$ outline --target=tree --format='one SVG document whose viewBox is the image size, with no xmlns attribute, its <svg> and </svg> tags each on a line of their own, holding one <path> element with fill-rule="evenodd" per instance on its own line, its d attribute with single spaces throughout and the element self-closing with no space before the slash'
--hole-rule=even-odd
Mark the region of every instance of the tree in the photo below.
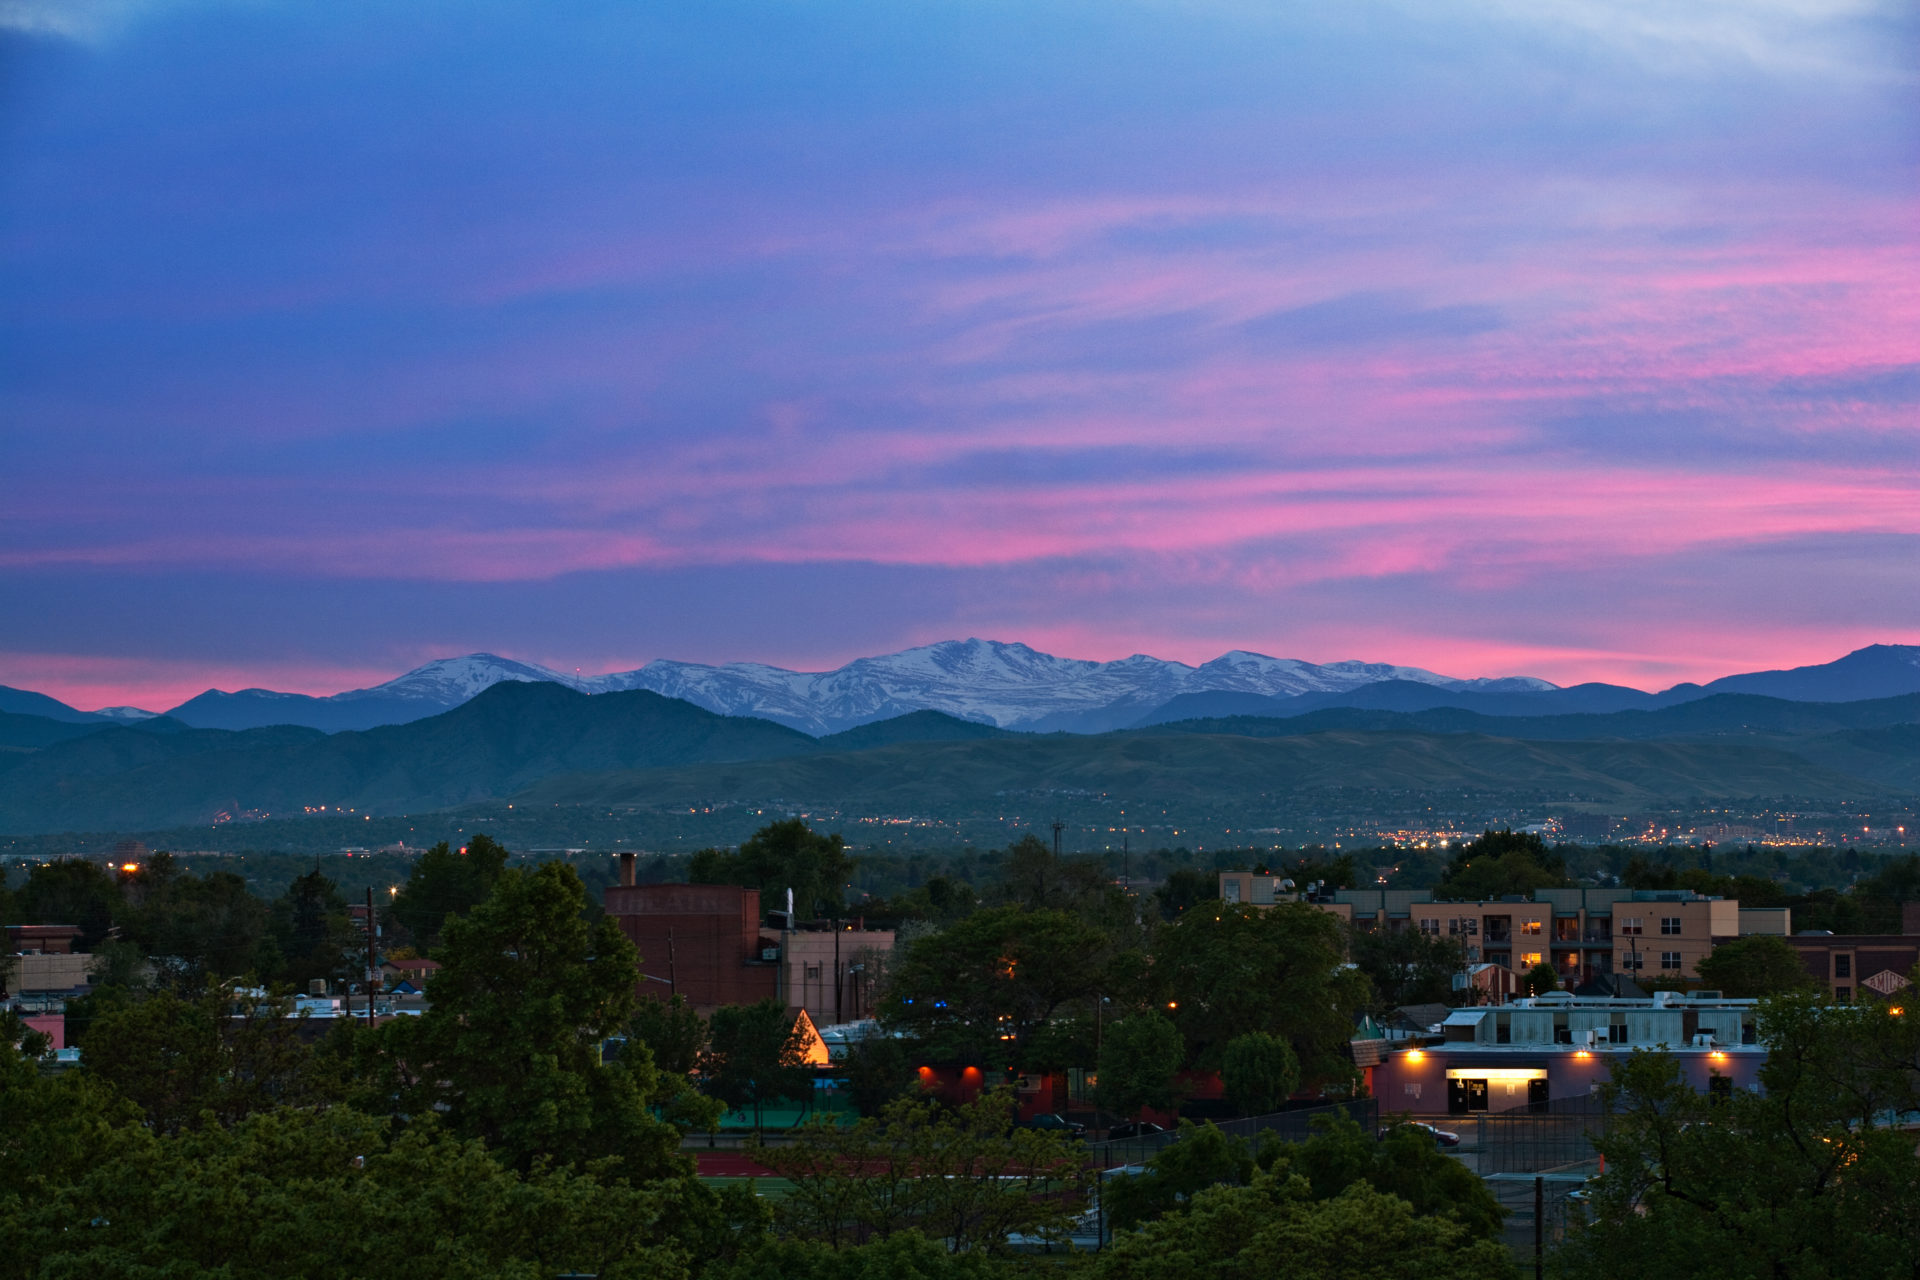
<svg viewBox="0 0 1920 1280">
<path fill-rule="evenodd" d="M 803 819 L 788 819 L 763 827 L 733 852 L 710 848 L 695 853 L 689 864 L 689 881 L 696 884 L 730 884 L 759 890 L 763 909 L 777 909 L 787 889 L 793 889 L 796 911 L 804 915 L 821 914 L 837 917 L 843 909 L 844 891 L 853 867 L 840 835 L 823 836 L 813 831 Z"/>
<path fill-rule="evenodd" d="M 63 858 L 33 867 L 14 902 L 20 923 L 71 924 L 81 929 L 78 946 L 90 952 L 108 937 L 125 902 L 120 881 L 99 865 L 81 858 Z"/>
<path fill-rule="evenodd" d="M 708 1270 L 706 1280 L 997 1280 L 1005 1274 L 998 1262 L 981 1251 L 956 1254 L 913 1230 L 880 1237 L 865 1245 L 836 1248 L 826 1242 L 808 1238 L 768 1239 L 730 1263 Z"/>
<path fill-rule="evenodd" d="M 1568 883 L 1564 858 L 1552 852 L 1537 834 L 1487 829 L 1480 838 L 1458 849 L 1433 895 L 1438 900 L 1487 901 L 1510 895 L 1526 895 L 1545 887 L 1561 887 Z"/>
<path fill-rule="evenodd" d="M 1375 994 L 1374 1008 L 1381 1013 L 1407 1004 L 1444 1003 L 1454 998 L 1453 979 L 1466 967 L 1465 950 L 1457 939 L 1422 933 L 1414 930 L 1354 930 L 1349 938 L 1352 962 L 1372 981 Z"/>
<path fill-rule="evenodd" d="M 486 900 L 503 874 L 509 851 L 485 834 L 477 834 L 458 853 L 444 840 L 423 853 L 412 866 L 407 883 L 393 899 L 392 914 L 418 944 L 429 948 L 437 943 L 448 920 L 470 911 Z"/>
<path fill-rule="evenodd" d="M 1102 1106 L 1131 1116 L 1144 1108 L 1170 1109 L 1176 1102 L 1175 1077 L 1182 1064 L 1185 1046 L 1177 1027 L 1165 1017 L 1152 1011 L 1128 1016 L 1106 1028 L 1098 1060 L 1099 1095 Z"/>
<path fill-rule="evenodd" d="M 1718 945 L 1695 966 L 1702 981 L 1730 998 L 1756 998 L 1781 995 L 1817 987 L 1819 982 L 1808 971 L 1797 952 L 1785 939 L 1775 935 L 1756 934 Z"/>
<path fill-rule="evenodd" d="M 636 951 L 610 917 L 586 923 L 587 895 L 576 873 L 564 863 L 548 862 L 531 871 L 504 870 L 486 900 L 444 924 L 439 968 L 428 981 L 429 1009 L 420 1017 L 393 1020 L 370 1032 L 359 1052 L 372 1076 L 363 1104 L 409 1116 L 440 1112 L 456 1136 L 483 1139 L 499 1158 L 523 1172 L 543 1160 L 575 1170 L 610 1157 L 623 1176 L 639 1180 L 681 1170 L 677 1131 L 649 1115 L 648 1106 L 661 1089 L 649 1056 L 611 1064 L 602 1062 L 601 1043 L 626 1027 L 634 1012 L 639 978 Z"/>
<path fill-rule="evenodd" d="M 1174 1016 L 1190 1046 L 1189 1060 L 1202 1069 L 1219 1067 L 1228 1040 L 1255 1030 L 1286 1037 L 1295 1048 L 1306 1083 L 1351 1081 L 1353 1067 L 1344 1052 L 1357 1014 L 1369 1000 L 1372 988 L 1364 974 L 1346 965 L 1343 927 L 1337 918 L 1305 903 L 1281 903 L 1269 908 L 1221 904 L 1210 910 L 1191 910 L 1156 934 L 1154 973 L 1172 998 Z"/>
<path fill-rule="evenodd" d="M 642 1044 L 650 1051 L 654 1065 L 665 1074 L 685 1077 L 696 1071 L 709 1038 L 708 1023 L 677 993 L 668 1002 L 651 995 L 640 999 L 626 1031 L 630 1042 Z"/>
<path fill-rule="evenodd" d="M 1064 911 L 1115 928 L 1131 917 L 1130 903 L 1115 885 L 1101 859 L 1089 856 L 1057 857 L 1045 843 L 1029 833 L 1004 852 L 999 879 L 988 895 L 996 905 L 1014 905 L 1033 911 Z"/>
<path fill-rule="evenodd" d="M 904 1042 L 890 1035 L 876 1035 L 859 1040 L 850 1045 L 840 1068 L 856 1111 L 863 1117 L 878 1116 L 891 1102 L 916 1092 L 916 1080 L 912 1061 Z"/>
<path fill-rule="evenodd" d="M 1719 1096 L 1697 1092 L 1670 1053 L 1637 1052 L 1614 1065 L 1612 1081 L 1602 1090 L 1613 1116 L 1594 1146 L 1605 1158 L 1605 1172 L 1592 1181 L 1592 1218 L 1572 1233 L 1558 1261 L 1562 1274 L 1578 1279 L 1626 1274 L 1671 1276 L 1679 1280 L 1725 1276 L 1831 1277 L 1909 1275 L 1920 1271 L 1920 1181 L 1912 1133 L 1897 1127 L 1900 1115 L 1920 1104 L 1920 1026 L 1899 1006 L 1826 1004 L 1816 993 L 1799 993 L 1762 1000 L 1758 1030 L 1769 1051 L 1756 1091 L 1738 1090 Z"/>
<path fill-rule="evenodd" d="M 340 1091 L 301 1034 L 301 1019 L 292 1017 L 291 1003 L 217 989 L 190 999 L 165 991 L 110 1007 L 91 1024 L 83 1043 L 83 1068 L 139 1107 L 156 1132 L 173 1133 L 207 1122 L 228 1125 L 276 1107 L 313 1107 L 337 1097 Z"/>
<path fill-rule="evenodd" d="M 1092 1000 L 1101 984 L 1107 939 L 1098 929 L 1063 911 L 1001 907 L 980 911 L 942 931 L 915 940 L 896 964 L 880 1012 L 883 1023 L 910 1032 L 935 1059 L 989 1068 L 1021 1063 L 1031 1040 L 1071 1002 Z"/>
<path fill-rule="evenodd" d="M 1523 995 L 1532 996 L 1560 989 L 1558 973 L 1551 964 L 1543 961 L 1530 967 L 1519 979 L 1519 988 Z"/>
<path fill-rule="evenodd" d="M 359 940 L 355 938 L 345 903 L 332 879 L 315 870 L 297 877 L 271 909 L 269 932 L 279 956 L 277 979 L 303 989 L 313 978 L 337 978 L 349 970 L 344 953 Z"/>
<path fill-rule="evenodd" d="M 1473 1238 L 1463 1225 L 1446 1217 L 1417 1215 L 1405 1201 L 1358 1180 L 1332 1199 L 1316 1199 L 1305 1179 L 1261 1172 L 1246 1186 L 1218 1186 L 1196 1192 L 1188 1210 L 1161 1218 L 1136 1231 L 1117 1233 L 1111 1246 L 1097 1254 L 1087 1271 L 1098 1280 L 1162 1280 L 1170 1276 L 1206 1276 L 1214 1280 L 1263 1280 L 1280 1274 L 1296 1280 L 1496 1280 L 1514 1275 L 1512 1256 L 1502 1241 Z"/>
<path fill-rule="evenodd" d="M 1202 1190 L 1211 1185 L 1247 1186 L 1261 1174 L 1280 1181 L 1299 1178 L 1304 1192 L 1319 1201 L 1333 1200 L 1360 1184 L 1397 1199 L 1422 1218 L 1444 1218 L 1474 1240 L 1498 1241 L 1505 1212 L 1479 1177 L 1461 1163 L 1440 1152 L 1426 1132 L 1399 1125 L 1377 1139 L 1348 1116 L 1316 1117 L 1310 1139 L 1293 1145 L 1263 1134 L 1259 1149 L 1250 1151 L 1245 1140 L 1225 1135 L 1210 1124 L 1199 1128 L 1183 1123 L 1178 1140 L 1152 1156 L 1143 1175 L 1108 1189 L 1113 1224 L 1122 1229 L 1188 1210 Z"/>
<path fill-rule="evenodd" d="M 1005 1093 L 990 1092 L 958 1109 L 933 1102 L 901 1098 L 880 1114 L 845 1128 L 818 1119 L 794 1131 L 790 1144 L 759 1148 L 755 1159 L 793 1184 L 776 1206 L 776 1224 L 786 1232 L 842 1249 L 910 1232 L 943 1241 L 952 1253 L 1006 1253 L 1010 1234 L 1062 1236 L 1084 1204 L 1091 1171 L 1079 1145 L 1062 1135 L 1014 1126 L 1014 1100 Z"/>
<path fill-rule="evenodd" d="M 1221 1071 L 1227 1099 L 1244 1115 L 1268 1114 L 1280 1110 L 1300 1083 L 1300 1067 L 1298 1058 L 1288 1040 L 1262 1032 L 1251 1032 L 1228 1041 L 1223 1053 Z"/>
<path fill-rule="evenodd" d="M 763 1104 L 784 1099 L 805 1100 L 810 1092 L 812 1074 L 805 1057 L 806 1042 L 798 1028 L 797 1019 L 779 999 L 771 997 L 750 1005 L 717 1008 L 711 1022 L 711 1046 L 700 1064 L 706 1091 L 735 1111 L 752 1107 L 756 1132 L 761 1128 Z"/>
<path fill-rule="evenodd" d="M 1218 881 L 1215 875 L 1196 869 L 1181 868 L 1173 870 L 1153 896 L 1163 920 L 1173 920 L 1187 910 L 1203 903 L 1218 899 Z"/>
</svg>

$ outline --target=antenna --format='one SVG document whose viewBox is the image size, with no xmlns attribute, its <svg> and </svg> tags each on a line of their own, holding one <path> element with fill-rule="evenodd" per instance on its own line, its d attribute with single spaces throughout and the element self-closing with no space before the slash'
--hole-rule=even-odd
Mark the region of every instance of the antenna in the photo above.
<svg viewBox="0 0 1920 1280">
<path fill-rule="evenodd" d="M 1053 851 L 1056 858 L 1061 856 L 1062 833 L 1065 825 L 1057 816 L 1050 824 L 1053 837 Z"/>
</svg>

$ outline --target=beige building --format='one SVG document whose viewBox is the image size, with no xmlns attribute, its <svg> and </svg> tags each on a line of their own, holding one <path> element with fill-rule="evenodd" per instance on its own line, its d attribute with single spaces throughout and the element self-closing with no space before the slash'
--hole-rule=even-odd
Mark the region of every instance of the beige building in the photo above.
<svg viewBox="0 0 1920 1280">
<path fill-rule="evenodd" d="M 1437 902 L 1429 891 L 1380 889 L 1340 890 L 1313 896 L 1313 904 L 1363 930 L 1407 930 L 1456 940 L 1463 946 L 1469 964 L 1494 964 L 1520 974 L 1540 963 L 1550 963 L 1568 987 L 1615 971 L 1638 980 L 1659 977 L 1698 978 L 1697 965 L 1717 944 L 1750 933 L 1789 933 L 1790 919 L 1785 909 L 1743 911 L 1736 900 L 1702 897 L 1686 890 L 1541 889 L 1530 898 L 1512 897 L 1493 902 Z M 1222 900 L 1257 905 L 1297 899 L 1299 894 L 1282 878 L 1241 871 L 1220 874 Z"/>
</svg>

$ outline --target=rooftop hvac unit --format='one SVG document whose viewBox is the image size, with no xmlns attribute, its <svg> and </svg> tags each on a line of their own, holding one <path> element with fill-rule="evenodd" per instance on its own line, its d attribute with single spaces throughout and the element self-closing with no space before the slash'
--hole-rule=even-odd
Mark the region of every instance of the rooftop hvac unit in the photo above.
<svg viewBox="0 0 1920 1280">
<path fill-rule="evenodd" d="M 1705 1032 L 1695 1033 L 1692 1039 L 1693 1046 L 1697 1048 L 1712 1048 L 1714 1041 L 1713 1033 Z"/>
</svg>

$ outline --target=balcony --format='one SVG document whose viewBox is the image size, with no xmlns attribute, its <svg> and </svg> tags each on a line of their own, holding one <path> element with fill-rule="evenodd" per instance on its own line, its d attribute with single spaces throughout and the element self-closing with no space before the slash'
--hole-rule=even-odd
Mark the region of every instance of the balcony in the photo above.
<svg viewBox="0 0 1920 1280">
<path fill-rule="evenodd" d="M 1487 945 L 1503 945 L 1510 944 L 1512 940 L 1512 930 L 1497 930 L 1489 928 L 1485 933 L 1484 940 Z"/>
</svg>

